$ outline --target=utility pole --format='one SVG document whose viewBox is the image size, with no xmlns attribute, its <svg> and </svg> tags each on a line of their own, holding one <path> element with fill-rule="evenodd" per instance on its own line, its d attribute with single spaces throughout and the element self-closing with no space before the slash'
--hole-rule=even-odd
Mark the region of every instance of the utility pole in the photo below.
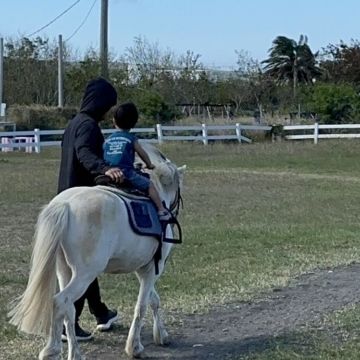
<svg viewBox="0 0 360 360">
<path fill-rule="evenodd" d="M 2 115 L 2 111 L 3 95 L 3 85 L 4 77 L 3 72 L 4 74 L 3 66 L 4 48 L 4 43 L 3 38 L 0 38 L 0 116 Z"/>
<path fill-rule="evenodd" d="M 60 33 L 58 43 L 58 106 L 59 108 L 63 108 L 64 104 L 64 95 L 63 84 L 64 80 L 63 67 L 63 45 L 62 36 Z"/>
<path fill-rule="evenodd" d="M 101 76 L 107 79 L 108 77 L 108 0 L 101 0 L 101 12 L 100 35 L 100 51 L 101 71 Z"/>
</svg>

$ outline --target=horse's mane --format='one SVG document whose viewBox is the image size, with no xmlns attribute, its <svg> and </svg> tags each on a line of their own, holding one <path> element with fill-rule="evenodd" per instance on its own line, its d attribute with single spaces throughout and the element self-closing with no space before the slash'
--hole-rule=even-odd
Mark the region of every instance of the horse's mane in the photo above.
<svg viewBox="0 0 360 360">
<path fill-rule="evenodd" d="M 174 185 L 177 187 L 179 186 L 179 178 L 177 168 L 177 166 L 169 160 L 166 156 L 161 153 L 161 151 L 151 144 L 147 142 L 141 142 L 141 145 L 144 149 L 148 155 L 151 161 L 155 166 L 155 168 L 151 175 L 152 180 L 156 183 L 157 182 L 166 187 Z"/>
<path fill-rule="evenodd" d="M 141 142 L 141 145 L 147 153 L 154 165 L 166 162 L 169 162 L 169 159 L 165 158 L 167 157 L 161 153 L 159 149 L 158 149 L 153 145 L 148 142 Z"/>
</svg>

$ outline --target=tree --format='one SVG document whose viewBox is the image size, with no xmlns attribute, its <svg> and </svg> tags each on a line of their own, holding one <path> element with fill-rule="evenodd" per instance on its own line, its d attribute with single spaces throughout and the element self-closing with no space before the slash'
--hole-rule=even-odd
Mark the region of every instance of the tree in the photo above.
<svg viewBox="0 0 360 360">
<path fill-rule="evenodd" d="M 280 35 L 273 42 L 273 46 L 269 49 L 270 54 L 269 58 L 263 61 L 262 63 L 267 65 L 264 68 L 266 74 L 276 79 L 277 83 L 292 83 L 293 89 L 293 96 L 296 97 L 296 92 L 297 84 L 300 82 L 308 84 L 312 84 L 314 79 L 318 78 L 321 74 L 321 70 L 317 65 L 317 59 L 318 53 L 313 54 L 307 42 L 307 37 L 301 34 L 299 42 Z"/>
<path fill-rule="evenodd" d="M 199 99 L 199 89 L 197 85 L 201 76 L 203 79 L 205 70 L 203 65 L 200 61 L 200 55 L 188 50 L 186 54 L 182 55 L 176 60 L 175 65 L 176 69 L 175 76 L 176 81 L 174 83 L 174 93 L 177 94 L 176 103 L 188 103 L 186 104 L 198 103 L 202 100 Z"/>
<path fill-rule="evenodd" d="M 239 77 L 243 78 L 247 78 L 252 76 L 253 74 L 257 74 L 261 71 L 260 66 L 258 60 L 252 58 L 247 51 L 241 50 L 235 50 L 235 52 L 237 56 L 237 68 L 236 73 Z"/>
<path fill-rule="evenodd" d="M 99 56 L 94 49 L 90 48 L 86 52 L 83 60 L 78 61 L 67 64 L 65 74 L 65 92 L 66 96 L 65 99 L 67 104 L 79 104 L 81 100 L 85 87 L 89 79 L 95 78 L 99 76 L 101 67 Z"/>
<path fill-rule="evenodd" d="M 125 53 L 124 60 L 129 66 L 129 75 L 133 82 L 136 82 L 146 87 L 154 85 L 159 79 L 159 76 L 165 71 L 173 68 L 174 61 L 173 63 L 174 56 L 170 50 L 162 51 L 157 43 L 152 44 L 147 41 L 146 38 L 140 37 L 136 37 L 134 41 L 134 46 L 127 48 Z"/>
<path fill-rule="evenodd" d="M 320 64 L 321 68 L 323 69 L 324 79 L 327 80 L 338 83 L 350 83 L 360 86 L 360 42 L 357 40 L 352 40 L 349 46 L 341 41 L 340 44 L 334 45 L 330 44 L 323 50 L 321 55 L 322 57 Z"/>
<path fill-rule="evenodd" d="M 25 37 L 15 40 L 10 38 L 5 42 L 4 75 L 4 85 L 5 101 L 10 104 L 38 104 L 55 105 L 57 98 L 57 43 L 49 43 L 49 40 L 38 37 L 32 40 Z"/>
</svg>

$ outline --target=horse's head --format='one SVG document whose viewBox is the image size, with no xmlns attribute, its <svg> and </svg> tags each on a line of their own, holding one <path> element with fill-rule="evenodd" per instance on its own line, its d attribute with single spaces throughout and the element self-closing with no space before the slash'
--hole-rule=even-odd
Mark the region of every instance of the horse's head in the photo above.
<svg viewBox="0 0 360 360">
<path fill-rule="evenodd" d="M 154 170 L 149 172 L 151 179 L 158 191 L 163 201 L 165 201 L 167 207 L 172 211 L 177 210 L 181 201 L 181 191 L 183 183 L 183 178 L 186 167 L 186 165 L 178 167 L 167 158 L 155 147 L 148 143 L 142 143 L 142 145 L 149 156 L 152 162 L 155 166 Z"/>
</svg>

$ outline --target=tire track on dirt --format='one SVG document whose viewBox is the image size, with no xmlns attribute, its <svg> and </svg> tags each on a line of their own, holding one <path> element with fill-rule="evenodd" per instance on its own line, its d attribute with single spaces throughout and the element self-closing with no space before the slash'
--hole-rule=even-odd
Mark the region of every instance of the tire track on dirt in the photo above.
<svg viewBox="0 0 360 360">
<path fill-rule="evenodd" d="M 236 359 L 253 351 L 263 351 L 276 336 L 287 336 L 296 330 L 308 325 L 318 324 L 325 315 L 351 304 L 358 303 L 360 299 L 360 264 L 352 264 L 345 267 L 340 267 L 333 270 L 320 270 L 314 273 L 304 275 L 294 280 L 288 287 L 276 289 L 256 301 L 215 307 L 209 313 L 202 315 L 184 316 L 178 321 L 182 324 L 178 327 L 172 325 L 168 328 L 172 341 L 169 347 L 158 347 L 153 344 L 149 327 L 144 328 L 143 341 L 145 352 L 143 359 L 186 359 L 191 360 L 220 359 Z M 87 355 L 86 359 L 90 360 L 101 359 L 112 360 L 127 359 L 124 351 L 124 339 L 113 352 L 109 351 Z M 126 338 L 128 329 L 119 330 L 122 339 Z"/>
</svg>

